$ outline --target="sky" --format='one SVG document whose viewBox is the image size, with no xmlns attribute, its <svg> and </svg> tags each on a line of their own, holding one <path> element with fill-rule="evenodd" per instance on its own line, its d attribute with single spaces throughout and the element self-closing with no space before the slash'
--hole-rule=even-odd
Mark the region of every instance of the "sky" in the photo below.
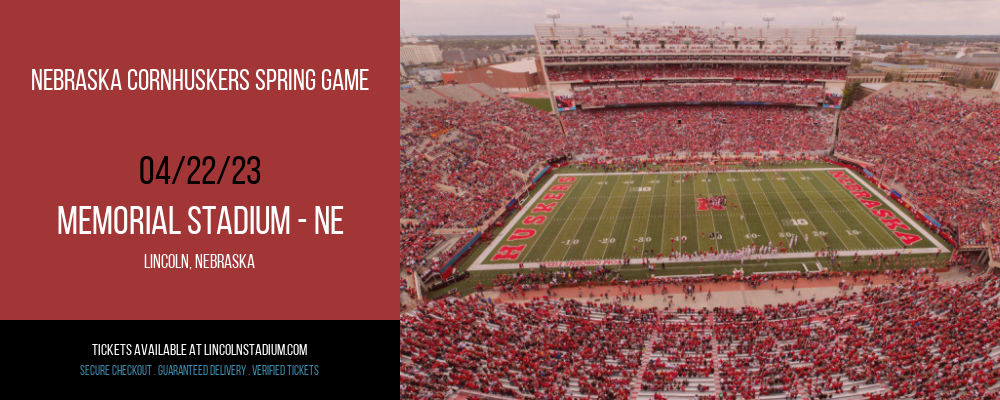
<svg viewBox="0 0 1000 400">
<path fill-rule="evenodd" d="M 400 26 L 408 34 L 425 35 L 448 34 L 452 35 L 533 34 L 532 24 L 551 21 L 545 18 L 546 9 L 558 9 L 562 16 L 556 23 L 624 24 L 618 13 L 630 10 L 635 15 L 632 24 L 643 25 L 668 24 L 672 21 L 683 25 L 718 25 L 725 21 L 740 25 L 763 25 L 762 14 L 770 11 L 777 17 L 771 26 L 832 24 L 831 15 L 838 11 L 847 13 L 846 25 L 856 25 L 858 34 L 914 34 L 969 35 L 1000 34 L 1000 0 L 708 0 L 669 1 L 630 0 L 400 0 Z"/>
</svg>

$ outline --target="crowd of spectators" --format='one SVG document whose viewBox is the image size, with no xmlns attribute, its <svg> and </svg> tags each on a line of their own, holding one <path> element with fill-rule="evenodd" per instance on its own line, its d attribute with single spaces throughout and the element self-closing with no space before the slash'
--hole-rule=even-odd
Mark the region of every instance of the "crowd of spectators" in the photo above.
<svg viewBox="0 0 1000 400">
<path fill-rule="evenodd" d="M 442 253 L 433 259 L 424 259 L 425 254 L 444 239 L 432 233 L 439 228 L 471 229 L 482 224 L 498 210 L 504 207 L 526 184 L 527 178 L 537 171 L 540 162 L 564 154 L 567 150 L 567 143 L 555 120 L 527 105 L 510 99 L 499 99 L 481 103 L 451 102 L 442 107 L 431 108 L 411 107 L 401 111 L 400 164 L 400 266 L 414 269 L 427 265 L 438 269 L 452 256 L 451 252 Z M 450 252 L 460 247 L 472 235 L 467 233 Z"/>
<path fill-rule="evenodd" d="M 564 399 L 570 396 L 570 381 L 575 382 L 580 394 L 593 398 L 627 399 L 631 389 L 629 385 L 641 363 L 641 350 L 657 313 L 653 311 L 612 304 L 594 305 L 569 301 L 557 303 L 535 302 L 524 305 L 499 308 L 476 297 L 453 301 L 439 301 L 421 306 L 415 314 L 401 316 L 400 323 L 401 397 L 412 392 L 404 383 L 419 379 L 424 389 L 443 386 L 456 387 L 488 394 L 516 396 L 520 393 L 529 394 L 538 399 Z M 597 321 L 589 319 L 592 310 L 601 312 L 605 317 Z"/>
<path fill-rule="evenodd" d="M 1000 278 L 988 276 L 963 284 L 940 283 L 934 275 L 915 270 L 894 273 L 892 283 L 829 299 L 755 308 L 663 311 L 639 309 L 621 304 L 538 299 L 521 305 L 499 305 L 476 296 L 430 302 L 400 318 L 400 398 L 445 399 L 458 388 L 503 396 L 558 400 L 576 394 L 587 398 L 628 399 L 635 387 L 648 391 L 690 391 L 689 379 L 717 377 L 720 387 L 694 387 L 715 399 L 752 399 L 778 394 L 791 398 L 824 398 L 869 387 L 871 399 L 932 398 L 998 398 L 985 390 L 997 385 L 1000 372 L 995 350 L 1000 346 Z M 589 111 L 563 117 L 570 137 L 562 136 L 555 121 L 525 105 L 506 99 L 484 103 L 450 103 L 440 108 L 409 108 L 401 114 L 400 162 L 400 268 L 428 265 L 438 269 L 460 245 L 427 261 L 423 256 L 442 240 L 435 228 L 471 228 L 505 205 L 523 186 L 540 161 L 569 153 L 623 157 L 680 152 L 780 150 L 785 152 L 828 149 L 832 138 L 832 115 L 816 109 L 745 106 L 664 107 Z M 909 200 L 959 232 L 961 244 L 993 244 L 992 252 L 1000 252 L 1000 188 L 1000 105 L 962 100 L 955 97 L 875 96 L 854 105 L 843 117 L 838 152 L 873 164 L 872 173 L 900 186 Z M 756 287 L 770 279 L 836 279 L 845 273 L 694 277 L 625 281 L 613 270 L 572 268 L 498 274 L 492 283 L 503 291 L 602 284 L 665 287 L 740 280 Z M 648 342 L 655 357 L 644 362 L 641 355 Z M 992 234 L 982 228 L 982 221 L 992 221 Z M 675 318 L 681 314 L 696 314 L 680 323 Z M 581 103 L 611 100 L 581 97 Z M 641 100 L 656 94 L 632 93 Z M 862 278 L 883 272 L 854 273 Z M 699 100 L 718 94 L 697 93 Z M 473 236 L 466 232 L 459 244 Z"/>
<path fill-rule="evenodd" d="M 753 399 L 775 394 L 787 398 L 828 398 L 834 394 L 861 391 L 873 399 L 932 398 L 995 399 L 1000 367 L 997 360 L 1000 338 L 995 333 L 1000 327 L 1000 278 L 990 274 L 962 284 L 944 283 L 926 269 L 887 271 L 887 285 L 870 286 L 826 300 L 809 300 L 759 308 L 696 310 L 688 308 L 661 311 L 635 308 L 621 304 L 538 299 L 522 304 L 495 304 L 477 296 L 439 300 L 422 306 L 400 319 L 400 346 L 401 398 L 417 398 L 414 393 L 433 395 L 459 389 L 513 397 L 532 396 L 539 399 L 567 398 L 573 394 L 602 399 L 629 399 L 633 380 L 643 391 L 701 391 L 715 399 Z M 688 385 L 688 380 L 717 377 L 718 387 Z M 854 276 L 853 283 L 863 285 L 872 272 Z M 653 357 L 644 362 L 640 356 L 647 345 Z"/>
<path fill-rule="evenodd" d="M 988 236 L 989 240 L 992 244 L 989 251 L 993 260 L 1000 260 L 1000 231 L 997 230 L 1000 229 L 1000 221 L 994 218 L 991 222 L 991 226 L 992 232 Z"/>
<path fill-rule="evenodd" d="M 830 36 L 839 34 L 831 27 L 819 27 L 812 29 L 809 37 L 802 36 L 803 31 L 793 32 L 789 37 L 787 29 L 784 36 L 769 35 L 755 28 L 691 26 L 646 26 L 620 27 L 591 26 L 583 28 L 556 28 L 550 31 L 538 29 L 541 54 L 566 53 L 747 53 L 844 54 L 849 55 L 853 44 L 846 40 L 839 40 Z M 557 43 L 555 47 L 551 44 L 554 39 Z"/>
<path fill-rule="evenodd" d="M 678 152 L 714 152 L 718 151 L 753 152 L 764 150 L 788 152 L 795 151 L 826 150 L 832 147 L 834 115 L 821 109 L 760 106 L 674 106 L 594 110 L 574 114 L 562 117 L 577 154 L 601 154 L 620 157 Z"/>
<path fill-rule="evenodd" d="M 722 29 L 711 30 L 707 30 L 699 26 L 667 26 L 663 27 L 647 27 L 626 32 L 622 35 L 614 35 L 614 42 L 620 44 L 631 44 L 635 39 L 639 39 L 642 44 L 658 44 L 662 41 L 666 44 L 708 44 L 712 39 L 720 43 L 724 43 L 735 38 L 732 34 L 724 34 Z"/>
<path fill-rule="evenodd" d="M 720 370 L 724 392 L 738 394 L 748 399 L 785 392 L 793 398 L 822 398 L 824 394 L 856 392 L 859 386 L 878 384 L 884 391 L 873 393 L 873 398 L 979 398 L 985 398 L 985 389 L 996 384 L 998 375 L 996 359 L 987 355 L 999 345 L 997 339 L 985 337 L 998 326 L 996 296 L 999 292 L 996 278 L 983 279 L 959 288 L 938 284 L 934 275 L 910 274 L 895 284 L 867 289 L 863 292 L 821 302 L 802 302 L 761 309 L 717 310 L 715 330 L 723 361 Z"/>
<path fill-rule="evenodd" d="M 469 229 L 479 226 L 516 196 L 543 161 L 571 153 L 621 155 L 661 154 L 677 151 L 702 152 L 720 150 L 742 151 L 775 150 L 787 151 L 820 149 L 832 133 L 830 116 L 815 110 L 779 108 L 711 106 L 688 108 L 640 109 L 590 112 L 567 116 L 564 120 L 571 135 L 562 135 L 555 119 L 524 104 L 507 98 L 483 103 L 454 102 L 438 108 L 409 107 L 401 112 L 400 163 L 400 267 L 415 269 L 428 264 L 440 268 L 452 253 L 444 253 L 429 261 L 423 257 L 444 238 L 433 233 L 437 229 Z"/>
<path fill-rule="evenodd" d="M 589 270 L 583 267 L 573 267 L 554 269 L 544 268 L 537 270 L 530 270 L 524 273 L 519 272 L 503 273 L 497 273 L 492 282 L 494 288 L 502 292 L 509 292 L 529 290 L 537 290 L 539 284 L 547 284 L 551 287 L 581 285 L 599 283 L 603 284 L 620 281 L 621 279 L 620 273 L 611 269 L 601 267 Z"/>
<path fill-rule="evenodd" d="M 650 44 L 642 44 L 637 48 L 630 40 L 628 44 L 592 45 L 598 43 L 588 43 L 588 45 L 574 44 L 560 44 L 557 48 L 543 41 L 540 52 L 545 55 L 564 54 L 585 54 L 592 55 L 619 54 L 680 54 L 684 55 L 697 54 L 772 54 L 776 55 L 792 53 L 798 55 L 849 55 L 850 53 L 835 47 L 834 43 L 820 43 L 815 46 L 796 45 L 787 47 L 783 45 L 771 44 L 760 47 L 755 43 L 751 44 L 741 41 L 741 45 L 737 47 L 730 43 L 687 46 L 683 48 L 673 45 L 669 47 Z"/>
<path fill-rule="evenodd" d="M 546 71 L 551 81 L 565 81 L 588 80 L 594 81 L 607 80 L 641 80 L 649 78 L 729 78 L 791 80 L 847 80 L 847 67 L 818 68 L 810 66 L 790 65 L 777 65 L 729 64 L 707 65 L 663 64 L 661 65 L 626 65 L 604 66 L 548 67 Z"/>
<path fill-rule="evenodd" d="M 423 256 L 444 239 L 432 232 L 442 228 L 469 229 L 480 225 L 517 195 L 545 160 L 567 154 L 595 154 L 621 159 L 656 154 L 779 151 L 784 153 L 827 150 L 832 144 L 833 114 L 820 109 L 754 106 L 673 106 L 593 110 L 565 115 L 562 119 L 569 136 L 561 134 L 557 121 L 547 114 L 509 98 L 477 103 L 452 102 L 437 108 L 411 107 L 401 111 L 400 164 L 400 267 L 414 268 L 430 263 L 440 267 L 453 253 L 453 249 L 427 261 Z M 994 254 L 1000 253 L 1000 229 L 984 230 L 984 220 L 1000 227 L 1000 157 L 1000 107 L 995 102 L 961 100 L 961 90 L 931 97 L 922 92 L 909 95 L 876 95 L 851 107 L 842 118 L 838 152 L 873 164 L 871 173 L 897 186 L 906 199 L 958 234 L 960 244 L 989 245 Z M 735 96 L 785 96 L 767 91 L 790 88 L 763 84 L 751 91 L 740 85 L 696 87 L 648 84 L 613 88 L 597 85 L 579 93 L 583 105 L 662 101 L 659 96 L 702 101 L 728 97 L 727 91 L 736 91 Z M 821 91 L 806 84 L 796 96 Z"/>
<path fill-rule="evenodd" d="M 497 273 L 492 282 L 493 289 L 501 293 L 510 292 L 523 292 L 529 290 L 538 290 L 544 285 L 551 289 L 567 287 L 585 287 L 590 291 L 597 286 L 618 285 L 632 289 L 647 287 L 653 288 L 653 292 L 685 289 L 694 285 L 729 283 L 740 282 L 753 290 L 778 281 L 816 281 L 851 278 L 862 283 L 871 282 L 872 277 L 879 275 L 895 276 L 899 271 L 946 265 L 964 271 L 973 269 L 972 258 L 966 255 L 957 255 L 939 264 L 936 257 L 923 259 L 901 259 L 892 254 L 876 254 L 865 258 L 870 269 L 853 271 L 829 270 L 805 274 L 794 272 L 779 272 L 766 274 L 736 275 L 654 276 L 647 279 L 638 279 L 624 280 L 616 268 L 601 267 L 590 270 L 583 267 L 553 268 L 544 268 Z M 485 286 L 478 286 L 477 291 L 485 290 Z"/>
<path fill-rule="evenodd" d="M 661 323 L 655 327 L 652 344 L 652 357 L 641 377 L 641 389 L 645 391 L 686 391 L 689 386 L 691 378 L 711 378 L 715 371 L 713 360 L 711 356 L 713 350 L 712 335 L 709 325 L 704 323 L 707 316 L 703 314 L 690 317 L 684 322 Z M 705 391 L 707 386 L 695 388 L 699 391 Z M 677 311 L 686 313 L 691 311 Z"/>
<path fill-rule="evenodd" d="M 984 232 L 981 222 L 991 221 L 995 227 L 1000 221 L 1000 136 L 1000 104 L 990 101 L 962 100 L 963 91 L 955 90 L 943 95 L 929 96 L 925 93 L 907 89 L 901 93 L 875 95 L 856 104 L 845 112 L 841 119 L 838 153 L 873 164 L 870 170 L 879 178 L 895 184 L 909 201 L 924 211 L 937 217 L 937 221 L 958 231 L 960 244 L 987 245 L 990 239 Z"/>
<path fill-rule="evenodd" d="M 601 106 L 631 104 L 690 102 L 753 102 L 783 104 L 817 104 L 823 100 L 824 92 L 822 85 L 733 84 L 729 83 L 707 84 L 682 84 L 647 83 L 630 85 L 576 85 L 575 90 L 576 100 L 579 106 Z"/>
</svg>

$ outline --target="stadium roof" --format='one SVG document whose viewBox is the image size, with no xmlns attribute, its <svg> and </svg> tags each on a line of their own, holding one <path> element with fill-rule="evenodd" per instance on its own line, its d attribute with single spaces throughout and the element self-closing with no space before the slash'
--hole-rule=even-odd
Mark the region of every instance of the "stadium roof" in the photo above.
<svg viewBox="0 0 1000 400">
<path fill-rule="evenodd" d="M 492 67 L 510 72 L 517 73 L 537 73 L 537 67 L 536 63 L 534 59 L 524 59 L 524 60 L 503 64 L 493 65 Z"/>
<path fill-rule="evenodd" d="M 874 74 L 883 75 L 886 73 L 877 70 L 871 69 L 865 68 L 867 69 L 855 70 L 851 70 L 850 69 L 849 74 Z"/>
<path fill-rule="evenodd" d="M 955 100 L 984 102 L 1000 102 L 1000 94 L 987 89 L 967 89 L 934 83 L 913 83 L 893 82 L 879 90 L 877 94 L 882 95 L 887 95 L 902 98 L 937 98 L 941 99 L 948 98 Z"/>
<path fill-rule="evenodd" d="M 848 24 L 842 24 L 837 27 L 832 24 L 796 25 L 776 25 L 769 27 L 765 25 L 748 25 L 744 26 L 728 24 L 721 26 L 714 24 L 688 25 L 684 24 L 673 25 L 668 23 L 660 24 L 647 24 L 643 25 L 635 24 L 602 24 L 596 25 L 593 23 L 559 23 L 557 27 L 586 28 L 608 28 L 637 29 L 652 28 L 656 29 L 663 28 L 693 28 L 714 29 L 759 31 L 763 29 L 777 31 L 781 30 L 804 29 L 810 30 L 813 29 L 835 31 L 839 30 L 844 32 L 856 30 L 857 26 Z M 535 24 L 536 28 L 546 28 L 554 26 L 551 22 L 539 22 Z"/>
<path fill-rule="evenodd" d="M 943 56 L 934 58 L 933 61 L 948 63 L 968 65 L 995 66 L 1000 66 L 1000 57 L 968 57 L 956 58 L 953 56 Z"/>
<path fill-rule="evenodd" d="M 882 62 L 872 62 L 872 65 L 880 66 L 882 67 L 894 69 L 904 69 L 902 68 L 911 69 L 926 69 L 930 68 L 926 65 L 905 65 L 897 64 Z"/>
<path fill-rule="evenodd" d="M 861 87 L 872 90 L 877 92 L 878 91 L 884 88 L 890 84 L 888 83 L 863 83 L 862 82 Z"/>
</svg>

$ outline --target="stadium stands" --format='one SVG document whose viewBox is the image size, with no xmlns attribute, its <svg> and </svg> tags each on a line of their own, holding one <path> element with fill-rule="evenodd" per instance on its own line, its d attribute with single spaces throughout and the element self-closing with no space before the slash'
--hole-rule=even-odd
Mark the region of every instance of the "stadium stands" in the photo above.
<svg viewBox="0 0 1000 400">
<path fill-rule="evenodd" d="M 668 106 L 664 107 L 595 110 L 562 117 L 577 154 L 600 154 L 620 156 L 663 154 L 678 152 L 697 153 L 723 151 L 752 153 L 761 150 L 775 150 L 784 152 L 822 150 L 832 148 L 833 115 L 817 108 L 752 106 Z"/>
<path fill-rule="evenodd" d="M 400 268 L 439 267 L 449 259 L 454 249 L 443 249 L 433 261 L 424 257 L 444 240 L 434 232 L 441 228 L 467 230 L 479 227 L 525 189 L 527 181 L 539 171 L 543 161 L 568 154 L 647 155 L 679 152 L 698 153 L 706 152 L 809 151 L 829 149 L 832 136 L 832 115 L 816 108 L 744 107 L 708 106 L 593 111 L 565 116 L 563 120 L 570 135 L 564 135 L 555 120 L 534 108 L 507 98 L 484 85 L 468 86 L 457 85 L 401 93 L 400 180 Z M 761 97 L 771 93 L 770 101 L 782 101 L 782 86 L 755 87 Z M 799 92 L 791 96 L 818 96 L 820 91 L 796 85 Z M 692 100 L 709 94 L 696 91 L 679 95 Z M 789 101 L 816 101 L 797 98 Z"/>
<path fill-rule="evenodd" d="M 827 89 L 846 79 L 855 27 L 738 27 L 561 25 L 536 24 L 535 29 L 553 93 L 573 93 L 577 111 L 559 114 L 559 119 L 512 100 L 482 84 L 446 86 L 400 93 L 400 268 L 440 268 L 472 234 L 525 189 L 547 160 L 570 154 L 585 168 L 633 169 L 650 157 L 730 153 L 837 154 L 871 165 L 867 170 L 915 207 L 958 234 L 959 244 L 1000 252 L 1000 96 L 937 86 L 894 83 L 841 114 L 820 107 Z M 896 255 L 892 271 L 888 254 L 868 257 L 870 272 L 823 271 L 801 275 L 792 272 L 653 278 L 624 281 L 620 268 L 545 268 L 498 272 L 475 285 L 480 292 L 489 281 L 502 298 L 523 299 L 523 304 L 501 304 L 481 296 L 448 297 L 423 304 L 400 317 L 400 399 L 631 399 L 737 400 L 828 399 L 845 400 L 932 399 L 1000 399 L 1000 276 L 987 274 L 961 283 L 941 282 L 921 259 Z M 639 287 L 665 290 L 701 283 L 739 283 L 748 291 L 775 280 L 795 280 L 840 279 L 844 288 L 837 297 L 757 307 L 701 309 L 667 307 L 661 310 L 629 307 L 629 289 Z M 616 284 L 622 293 L 584 302 L 551 298 L 527 300 L 525 291 L 573 287 L 590 287 Z M 972 261 L 958 254 L 950 260 L 966 268 Z M 447 238 L 437 233 L 452 229 L 463 233 Z M 874 286 L 872 277 L 884 278 L 885 285 Z"/>
<path fill-rule="evenodd" d="M 563 25 L 535 24 L 535 31 L 545 72 L 552 91 L 561 96 L 571 91 L 583 97 L 578 103 L 587 106 L 684 102 L 751 102 L 777 104 L 820 104 L 825 100 L 837 104 L 840 98 L 825 96 L 824 91 L 839 92 L 839 84 L 846 79 L 855 33 L 855 27 L 812 26 L 808 27 L 672 26 L 623 26 L 575 24 Z M 597 90 L 593 84 L 611 81 L 620 86 L 615 91 Z M 803 89 L 774 85 L 792 83 L 811 84 Z M 643 81 L 642 87 L 622 87 L 623 82 Z M 670 80 L 669 84 L 662 82 L 650 83 L 654 80 Z M 734 82 L 739 86 L 721 87 Z"/>
<path fill-rule="evenodd" d="M 432 233 L 438 228 L 458 228 L 470 230 L 481 225 L 524 189 L 528 178 L 538 171 L 541 161 L 567 154 L 566 140 L 554 119 L 528 106 L 507 98 L 485 85 L 448 86 L 402 93 L 400 99 L 415 105 L 401 110 L 400 169 L 400 217 L 401 221 L 400 250 L 401 267 L 416 268 L 425 265 L 438 268 L 451 257 L 454 248 L 437 255 L 436 261 L 425 259 L 425 255 L 444 238 Z M 463 245 L 472 235 L 466 235 L 457 245 Z"/>
<path fill-rule="evenodd" d="M 707 102 L 751 102 L 781 104 L 816 104 L 822 102 L 824 94 L 823 85 L 784 85 L 719 83 L 715 84 L 683 84 L 646 83 L 627 85 L 575 85 L 577 104 L 581 106 L 599 106 L 629 104 Z"/>
<path fill-rule="evenodd" d="M 400 398 L 431 398 L 457 387 L 512 398 L 563 399 L 767 399 L 806 398 L 851 399 L 943 398 L 995 399 L 1000 375 L 1000 337 L 995 334 L 1000 325 L 1000 278 L 990 274 L 963 284 L 942 283 L 922 269 L 894 274 L 892 283 L 821 301 L 810 301 L 759 308 L 660 311 L 634 308 L 623 304 L 556 300 L 499 305 L 474 297 L 436 301 L 400 318 Z"/>
<path fill-rule="evenodd" d="M 429 90 L 412 90 L 410 91 L 401 93 L 401 101 L 406 104 L 418 107 L 443 107 L 448 103 L 448 99 L 441 95 L 437 92 Z"/>
<path fill-rule="evenodd" d="M 920 208 L 938 217 L 938 221 L 959 232 L 961 244 L 986 245 L 987 238 L 982 229 L 982 221 L 996 221 L 1000 215 L 1000 188 L 996 185 L 1000 180 L 1000 108 L 995 95 L 976 96 L 960 89 L 896 83 L 889 88 L 855 105 L 842 116 L 840 129 L 841 137 L 837 147 L 837 152 L 873 164 L 871 169 L 878 177 L 889 179 Z"/>
<path fill-rule="evenodd" d="M 409 90 L 401 93 L 401 111 L 404 106 L 435 107 L 443 107 L 450 101 L 483 103 L 502 98 L 504 95 L 494 90 L 487 85 L 480 83 L 468 85 L 459 85 L 439 86 L 432 89 L 420 90 Z"/>
<path fill-rule="evenodd" d="M 636 80 L 666 78 L 728 78 L 790 80 L 846 80 L 847 68 L 842 66 L 826 67 L 818 67 L 789 64 L 782 65 L 766 64 L 728 64 L 706 65 L 669 64 L 653 65 L 630 65 L 625 64 L 612 66 L 592 65 L 585 65 L 569 67 L 548 67 L 547 76 L 553 81 L 577 81 Z"/>
<path fill-rule="evenodd" d="M 829 26 L 790 27 L 690 26 L 627 26 L 568 24 L 535 24 L 535 31 L 541 45 L 542 55 L 559 54 L 630 54 L 708 53 L 713 54 L 736 53 L 763 54 L 818 54 L 822 55 L 851 54 L 856 28 L 852 26 L 835 27 Z"/>
<path fill-rule="evenodd" d="M 535 24 L 535 32 L 541 44 L 541 54 L 631 54 L 708 53 L 713 54 L 736 53 L 763 54 L 850 54 L 854 44 L 855 27 L 846 26 L 839 28 L 828 26 L 766 28 L 756 27 L 655 26 L 568 25 Z"/>
<path fill-rule="evenodd" d="M 400 399 L 716 399 L 1000 399 L 1000 276 L 986 275 L 965 283 L 939 282 L 937 275 L 908 264 L 904 271 L 866 272 L 888 276 L 889 283 L 879 287 L 854 279 L 863 289 L 827 299 L 757 307 L 703 309 L 641 309 L 626 305 L 628 295 L 597 302 L 537 299 L 521 304 L 498 304 L 476 296 L 431 301 L 400 317 Z M 545 160 L 564 155 L 602 155 L 620 159 L 676 153 L 825 151 L 833 147 L 834 114 L 822 108 L 732 105 L 668 106 L 596 109 L 561 115 L 566 135 L 550 116 L 482 87 L 449 86 L 401 94 L 400 179 L 400 268 L 440 268 L 472 235 L 470 231 L 447 240 L 434 232 L 440 228 L 476 228 L 521 192 Z M 961 244 L 987 245 L 996 254 L 1000 237 L 991 227 L 1000 224 L 1000 158 L 1000 107 L 997 96 L 898 83 L 850 108 L 842 117 L 836 152 L 870 164 L 873 175 L 893 185 L 918 207 L 959 232 Z M 763 98 L 815 99 L 823 93 L 807 85 L 760 85 L 747 92 L 745 85 L 576 85 L 579 103 L 584 107 L 671 101 L 752 101 Z M 492 286 L 514 297 L 526 290 L 574 285 L 607 284 L 666 286 L 703 281 L 739 280 L 754 288 L 769 279 L 796 279 L 797 273 L 624 281 L 615 270 L 572 268 L 497 274 Z"/>
</svg>

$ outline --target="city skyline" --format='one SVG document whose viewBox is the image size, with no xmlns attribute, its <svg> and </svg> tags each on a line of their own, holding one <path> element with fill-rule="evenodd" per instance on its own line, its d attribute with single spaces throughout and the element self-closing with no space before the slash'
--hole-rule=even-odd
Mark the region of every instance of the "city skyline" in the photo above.
<svg viewBox="0 0 1000 400">
<path fill-rule="evenodd" d="M 864 0 L 818 1 L 782 0 L 722 1 L 709 3 L 669 4 L 645 0 L 625 0 L 614 2 L 591 0 L 562 0 L 541 2 L 521 0 L 501 2 L 442 0 L 400 0 L 400 26 L 410 35 L 531 35 L 533 24 L 546 22 L 545 9 L 558 9 L 563 16 L 556 23 L 587 23 L 613 25 L 625 23 L 619 18 L 619 11 L 631 11 L 634 15 L 631 25 L 660 25 L 674 23 L 681 25 L 720 25 L 723 21 L 739 25 L 763 25 L 762 14 L 766 12 L 774 13 L 776 18 L 772 26 L 833 24 L 831 17 L 834 12 L 847 12 L 847 20 L 842 24 L 858 26 L 858 34 L 922 35 L 983 35 L 1000 34 L 995 22 L 1000 19 L 1000 3 L 984 0 L 905 1 L 901 0 Z"/>
</svg>

